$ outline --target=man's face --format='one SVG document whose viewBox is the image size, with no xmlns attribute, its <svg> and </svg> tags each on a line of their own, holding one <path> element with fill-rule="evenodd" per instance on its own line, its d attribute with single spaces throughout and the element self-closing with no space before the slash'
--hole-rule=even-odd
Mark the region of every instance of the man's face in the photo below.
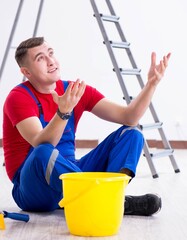
<svg viewBox="0 0 187 240">
<path fill-rule="evenodd" d="M 59 63 L 55 58 L 53 49 L 48 45 L 49 44 L 45 42 L 41 45 L 33 48 L 28 49 L 28 51 L 26 61 L 25 68 L 27 71 L 26 77 L 32 82 L 34 83 L 47 85 L 55 82 L 60 79 L 60 74 Z"/>
</svg>

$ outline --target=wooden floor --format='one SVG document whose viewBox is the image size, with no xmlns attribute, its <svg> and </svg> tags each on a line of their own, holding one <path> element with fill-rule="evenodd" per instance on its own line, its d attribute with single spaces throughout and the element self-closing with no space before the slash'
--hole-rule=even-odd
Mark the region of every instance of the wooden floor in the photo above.
<svg viewBox="0 0 187 240">
<path fill-rule="evenodd" d="M 129 216 L 125 216 L 118 234 L 110 237 L 79 237 L 71 235 L 67 228 L 63 210 L 59 210 L 49 213 L 35 214 L 37 213 L 29 213 L 30 219 L 28 223 L 21 222 L 5 218 L 6 230 L 0 230 L 0 239 L 5 240 L 55 240 L 77 240 L 90 239 L 125 240 L 183 240 L 187 239 L 187 150 L 176 150 L 174 155 L 181 171 L 180 173 L 174 173 L 169 157 L 157 159 L 155 161 L 155 166 L 159 174 L 159 178 L 153 179 L 150 172 L 146 159 L 142 157 L 139 164 L 136 178 L 127 186 L 127 194 L 132 194 L 137 195 L 150 192 L 159 194 L 162 198 L 162 202 L 163 206 L 161 211 L 157 214 L 151 217 Z M 1 148 L 0 151 L 0 209 L 10 212 L 22 212 L 11 199 L 11 190 L 12 186 L 6 175 L 4 167 L 2 167 L 3 159 L 3 153 Z M 83 154 L 87 151 L 86 149 L 80 150 L 79 148 L 77 154 Z"/>
</svg>

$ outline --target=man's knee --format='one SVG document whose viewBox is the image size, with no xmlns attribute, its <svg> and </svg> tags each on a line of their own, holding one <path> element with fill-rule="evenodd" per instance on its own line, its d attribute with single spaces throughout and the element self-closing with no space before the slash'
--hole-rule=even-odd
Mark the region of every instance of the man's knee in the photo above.
<svg viewBox="0 0 187 240">
<path fill-rule="evenodd" d="M 52 144 L 48 143 L 43 143 L 34 148 L 35 153 L 38 155 L 39 155 L 46 151 L 52 152 L 54 149 L 55 148 Z"/>
<path fill-rule="evenodd" d="M 120 136 L 121 136 L 126 133 L 133 134 L 135 137 L 136 135 L 138 139 L 139 138 L 143 140 L 144 140 L 144 137 L 141 130 L 136 126 L 134 127 L 128 126 L 124 126 L 124 127 L 121 132 Z"/>
<path fill-rule="evenodd" d="M 54 151 L 55 151 L 58 156 L 58 150 L 56 149 L 55 148 L 52 144 L 46 143 L 42 143 L 44 144 L 41 144 L 36 147 L 35 147 L 33 151 L 29 157 L 31 161 L 34 161 L 36 166 L 43 165 L 41 166 L 46 166 L 48 163 L 50 158 Z"/>
<path fill-rule="evenodd" d="M 134 127 L 136 128 L 132 129 L 134 132 L 135 136 L 139 139 L 144 142 L 144 137 L 142 132 L 138 127 Z"/>
</svg>

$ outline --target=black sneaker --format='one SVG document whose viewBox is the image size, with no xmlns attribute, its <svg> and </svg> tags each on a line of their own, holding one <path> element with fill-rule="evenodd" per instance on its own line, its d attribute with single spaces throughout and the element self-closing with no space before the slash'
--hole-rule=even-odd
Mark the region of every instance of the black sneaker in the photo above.
<svg viewBox="0 0 187 240">
<path fill-rule="evenodd" d="M 158 196 L 154 194 L 144 194 L 146 195 L 136 196 L 131 196 L 127 195 L 125 198 L 125 203 L 124 208 L 125 206 L 124 214 L 127 215 L 133 215 L 148 216 L 152 215 L 160 211 L 161 207 L 161 198 Z"/>
</svg>

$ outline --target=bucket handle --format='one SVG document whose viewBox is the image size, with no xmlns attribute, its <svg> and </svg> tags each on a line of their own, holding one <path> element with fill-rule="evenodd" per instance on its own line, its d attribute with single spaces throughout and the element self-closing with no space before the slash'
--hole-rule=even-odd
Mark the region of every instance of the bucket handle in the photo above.
<svg viewBox="0 0 187 240">
<path fill-rule="evenodd" d="M 95 185 L 100 184 L 100 182 L 97 178 L 96 180 L 92 181 L 90 185 L 86 188 L 80 192 L 75 196 L 73 197 L 68 197 L 70 198 L 66 197 L 62 198 L 62 200 L 58 203 L 61 208 L 62 208 L 66 206 L 70 203 L 79 198 L 79 197 L 83 195 L 87 192 L 91 190 L 91 186 L 92 188 L 94 184 Z"/>
</svg>

